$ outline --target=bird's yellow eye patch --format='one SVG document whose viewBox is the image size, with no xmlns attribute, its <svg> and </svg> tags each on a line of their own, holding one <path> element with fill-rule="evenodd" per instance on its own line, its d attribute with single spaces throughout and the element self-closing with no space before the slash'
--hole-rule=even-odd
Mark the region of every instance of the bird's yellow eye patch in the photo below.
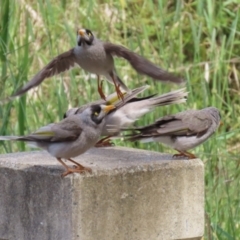
<svg viewBox="0 0 240 240">
<path fill-rule="evenodd" d="M 92 35 L 91 32 L 86 33 L 89 35 L 87 36 L 91 36 Z"/>
<path fill-rule="evenodd" d="M 94 112 L 94 115 L 97 116 L 98 116 L 99 113 L 98 112 Z"/>
</svg>

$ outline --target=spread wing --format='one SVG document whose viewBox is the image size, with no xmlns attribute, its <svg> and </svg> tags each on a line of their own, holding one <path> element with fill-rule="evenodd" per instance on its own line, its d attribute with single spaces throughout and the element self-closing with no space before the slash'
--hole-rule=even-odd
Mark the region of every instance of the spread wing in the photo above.
<svg viewBox="0 0 240 240">
<path fill-rule="evenodd" d="M 51 61 L 41 70 L 25 85 L 21 88 L 15 93 L 11 96 L 14 97 L 21 96 L 29 90 L 41 84 L 41 82 L 45 79 L 53 76 L 63 72 L 73 67 L 76 62 L 76 59 L 74 53 L 74 48 L 73 48 L 68 51 L 61 54 L 56 57 Z"/>
<path fill-rule="evenodd" d="M 150 76 L 151 78 L 162 81 L 168 81 L 176 83 L 181 83 L 185 81 L 181 78 L 167 71 L 162 69 L 154 64 L 148 60 L 137 54 L 122 46 L 113 44 L 111 43 L 104 43 L 104 47 L 106 52 L 112 55 L 126 59 L 132 66 L 135 70 L 141 74 Z"/>
</svg>

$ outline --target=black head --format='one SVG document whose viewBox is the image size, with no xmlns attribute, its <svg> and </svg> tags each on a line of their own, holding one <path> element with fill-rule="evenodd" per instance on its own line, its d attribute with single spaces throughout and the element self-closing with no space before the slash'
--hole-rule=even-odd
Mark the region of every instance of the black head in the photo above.
<svg viewBox="0 0 240 240">
<path fill-rule="evenodd" d="M 100 124 L 102 121 L 103 117 L 101 113 L 103 111 L 100 105 L 92 105 L 91 108 L 91 120 L 97 124 Z"/>
<path fill-rule="evenodd" d="M 94 38 L 94 36 L 92 32 L 88 29 L 78 29 L 77 32 L 77 40 L 78 46 L 81 46 L 83 44 L 92 45 Z"/>
</svg>

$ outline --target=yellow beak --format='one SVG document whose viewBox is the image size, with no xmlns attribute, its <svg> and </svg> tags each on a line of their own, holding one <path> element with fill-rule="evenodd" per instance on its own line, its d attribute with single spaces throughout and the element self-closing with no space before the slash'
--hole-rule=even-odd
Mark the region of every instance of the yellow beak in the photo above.
<svg viewBox="0 0 240 240">
<path fill-rule="evenodd" d="M 103 108 L 104 112 L 108 113 L 109 111 L 115 109 L 115 106 L 113 105 L 105 105 Z"/>
<path fill-rule="evenodd" d="M 84 29 L 80 29 L 79 31 L 79 35 L 82 36 L 86 35 L 85 34 L 85 30 Z"/>
</svg>

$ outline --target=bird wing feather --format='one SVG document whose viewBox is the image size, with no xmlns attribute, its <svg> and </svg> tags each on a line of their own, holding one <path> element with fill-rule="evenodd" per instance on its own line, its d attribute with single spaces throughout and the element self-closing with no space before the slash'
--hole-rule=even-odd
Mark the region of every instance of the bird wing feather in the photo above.
<svg viewBox="0 0 240 240">
<path fill-rule="evenodd" d="M 182 135 L 188 136 L 195 135 L 198 137 L 202 136 L 208 129 L 212 123 L 212 121 L 202 113 L 195 111 L 194 114 L 188 114 L 184 115 L 182 114 L 178 116 L 179 115 L 174 115 L 165 117 L 158 119 L 155 123 L 157 129 L 156 132 L 161 135 L 184 136 Z"/>
<path fill-rule="evenodd" d="M 74 115 L 70 117 L 62 120 L 62 121 L 52 126 L 51 127 L 49 138 L 45 139 L 48 141 L 53 142 L 72 141 L 76 140 L 81 134 L 82 133 L 82 129 L 79 125 L 79 120 L 77 121 L 75 121 L 76 115 Z M 39 136 L 39 131 L 37 131 L 37 132 Z M 51 135 L 52 133 L 52 137 Z"/>
<path fill-rule="evenodd" d="M 104 43 L 104 48 L 106 52 L 112 55 L 126 59 L 132 66 L 135 70 L 141 74 L 147 75 L 155 79 L 163 81 L 170 81 L 176 83 L 182 83 L 184 80 L 181 78 L 157 66 L 148 60 L 137 54 L 122 46 L 110 43 Z"/>
<path fill-rule="evenodd" d="M 140 132 L 139 137 L 142 136 L 142 137 L 153 136 L 162 136 L 166 135 L 170 136 L 188 136 L 195 135 L 199 137 L 206 133 L 206 132 L 212 123 L 212 120 L 203 113 L 197 112 L 193 113 L 195 114 L 189 115 L 190 114 L 182 115 L 184 114 L 178 115 L 179 114 L 167 116 L 157 119 L 154 123 L 144 127 L 135 128 L 135 130 L 141 131 Z"/>
<path fill-rule="evenodd" d="M 56 142 L 73 141 L 77 139 L 80 135 L 82 133 L 82 129 L 83 128 L 79 127 L 79 122 L 74 121 L 74 116 L 72 117 L 68 118 L 67 118 L 58 123 L 55 124 L 53 123 L 46 126 L 42 127 L 35 132 L 25 136 L 0 136 L 0 140 L 15 140 L 20 141 L 39 142 Z"/>
<path fill-rule="evenodd" d="M 39 85 L 45 79 L 57 74 L 61 73 L 73 67 L 76 62 L 76 58 L 74 52 L 74 48 L 73 48 L 68 51 L 61 54 L 56 57 L 51 61 L 42 69 L 26 84 L 15 93 L 11 96 L 14 97 L 21 96 L 29 90 Z"/>
</svg>

